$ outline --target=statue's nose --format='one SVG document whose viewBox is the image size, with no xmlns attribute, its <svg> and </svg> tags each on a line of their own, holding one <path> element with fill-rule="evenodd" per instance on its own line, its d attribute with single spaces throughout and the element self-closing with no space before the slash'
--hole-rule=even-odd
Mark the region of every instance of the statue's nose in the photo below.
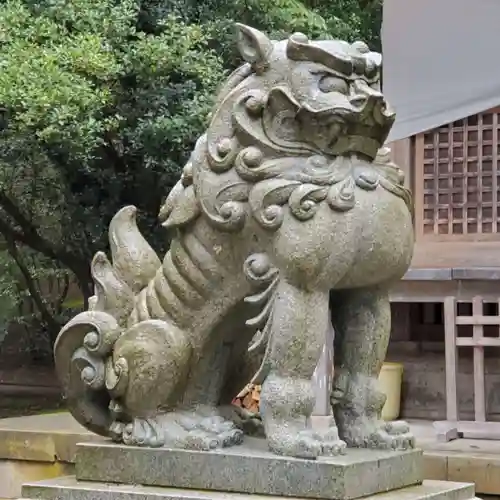
<svg viewBox="0 0 500 500">
<path fill-rule="evenodd" d="M 379 91 L 371 87 L 365 82 L 361 80 L 357 80 L 354 84 L 354 95 L 350 99 L 351 104 L 357 107 L 363 107 L 367 111 L 372 109 L 376 106 L 384 103 L 384 99 L 383 94 Z"/>
</svg>

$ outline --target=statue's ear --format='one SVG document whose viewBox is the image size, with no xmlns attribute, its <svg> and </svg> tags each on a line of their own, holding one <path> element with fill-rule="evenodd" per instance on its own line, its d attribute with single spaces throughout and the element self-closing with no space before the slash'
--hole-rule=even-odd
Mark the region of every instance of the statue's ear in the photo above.
<svg viewBox="0 0 500 500">
<path fill-rule="evenodd" d="M 242 24 L 236 23 L 238 42 L 237 42 L 239 51 L 242 57 L 246 62 L 250 63 L 252 67 L 257 74 L 262 74 L 267 70 L 271 54 L 273 50 L 273 42 L 263 33 L 258 30 Z"/>
</svg>

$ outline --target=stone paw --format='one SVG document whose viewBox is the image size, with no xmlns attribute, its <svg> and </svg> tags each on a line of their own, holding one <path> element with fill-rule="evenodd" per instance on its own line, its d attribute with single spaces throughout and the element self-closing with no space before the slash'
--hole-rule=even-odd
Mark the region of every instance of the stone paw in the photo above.
<svg viewBox="0 0 500 500">
<path fill-rule="evenodd" d="M 234 428 L 225 432 L 220 435 L 220 439 L 222 439 L 222 443 L 223 447 L 228 447 L 242 444 L 244 437 L 244 432 L 240 429 Z"/>
<path fill-rule="evenodd" d="M 211 432 L 215 434 L 224 434 L 231 431 L 235 429 L 234 423 L 219 416 L 215 416 L 211 417 L 208 417 L 200 421 L 199 428 L 208 432 Z"/>
<path fill-rule="evenodd" d="M 243 439 L 243 432 L 240 430 L 235 428 L 220 434 L 216 434 L 211 432 L 198 429 L 188 432 L 184 439 L 186 449 L 192 449 L 206 451 L 226 447 L 234 446 L 242 443 Z"/>
<path fill-rule="evenodd" d="M 126 424 L 120 421 L 113 421 L 109 428 L 109 435 L 112 440 L 120 444 L 123 440 L 123 435 Z"/>
<path fill-rule="evenodd" d="M 415 439 L 407 423 L 402 421 L 392 422 L 386 422 L 376 419 L 371 419 L 366 417 L 351 420 L 348 425 L 343 429 L 342 436 L 350 446 L 355 447 L 388 450 L 395 450 L 404 451 L 415 447 Z"/>
<path fill-rule="evenodd" d="M 268 440 L 271 451 L 279 455 L 291 456 L 297 458 L 310 459 L 314 459 L 321 455 L 323 450 L 321 441 L 317 433 L 308 429 L 297 431 L 291 428 L 277 433 L 273 436 L 271 432 Z"/>
<path fill-rule="evenodd" d="M 122 432 L 122 440 L 124 444 L 128 445 L 146 447 L 151 447 L 155 448 L 163 446 L 165 441 L 163 429 L 161 425 L 156 418 L 134 418 L 132 422 L 125 425 Z"/>
<path fill-rule="evenodd" d="M 322 456 L 334 456 L 345 455 L 347 446 L 345 442 L 340 439 L 336 441 L 326 441 L 322 442 Z"/>
<path fill-rule="evenodd" d="M 228 420 L 217 414 L 210 414 L 205 411 L 199 413 L 195 412 L 183 412 L 177 416 L 177 423 L 187 432 L 184 439 L 186 448 L 192 449 L 207 450 L 238 445 L 242 443 L 244 435 L 243 431 L 236 426 L 232 421 Z"/>
<path fill-rule="evenodd" d="M 219 408 L 219 410 L 224 417 L 234 423 L 236 427 L 242 430 L 245 435 L 265 438 L 265 433 L 264 426 L 261 417 L 258 413 L 251 412 L 243 408 L 233 405 L 227 405 Z"/>
<path fill-rule="evenodd" d="M 396 422 L 381 422 L 379 427 L 371 436 L 372 447 L 379 449 L 398 450 L 407 450 L 415 447 L 415 437 L 410 431 L 409 425 L 403 421 L 398 421 Z"/>
<path fill-rule="evenodd" d="M 219 441 L 216 436 L 208 432 L 197 430 L 193 430 L 188 432 L 184 439 L 185 448 L 188 449 L 204 451 L 212 450 L 221 447 Z"/>
<path fill-rule="evenodd" d="M 347 446 L 346 442 L 340 439 L 339 436 L 337 427 L 332 426 L 324 432 L 320 432 L 320 438 L 322 446 L 322 456 L 333 456 L 344 455 L 346 452 Z"/>
</svg>

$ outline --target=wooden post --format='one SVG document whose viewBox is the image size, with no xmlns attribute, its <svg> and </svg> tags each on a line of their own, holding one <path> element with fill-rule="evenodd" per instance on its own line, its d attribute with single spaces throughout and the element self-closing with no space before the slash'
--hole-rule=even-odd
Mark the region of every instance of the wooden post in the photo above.
<svg viewBox="0 0 500 500">
<path fill-rule="evenodd" d="M 404 172 L 405 178 L 405 186 L 410 189 L 412 184 L 411 165 L 412 161 L 411 156 L 411 138 L 405 138 L 393 142 L 388 145 L 391 149 L 391 158 L 394 163 Z"/>
<path fill-rule="evenodd" d="M 456 298 L 451 296 L 444 299 L 444 317 L 445 339 L 445 359 L 446 381 L 446 416 L 448 421 L 458 422 L 457 380 L 457 358 L 456 335 L 457 330 L 456 323 Z"/>
<path fill-rule="evenodd" d="M 424 134 L 420 134 L 415 137 L 415 156 L 413 178 L 413 187 L 415 211 L 414 219 L 416 238 L 417 241 L 421 240 L 424 235 L 424 156 Z"/>
<path fill-rule="evenodd" d="M 481 297 L 474 297 L 472 303 L 473 339 L 474 343 L 473 352 L 474 390 L 474 400 L 475 422 L 486 422 L 485 386 L 484 347 L 480 345 L 483 337 L 483 325 L 479 323 L 483 318 L 483 302 Z"/>
</svg>

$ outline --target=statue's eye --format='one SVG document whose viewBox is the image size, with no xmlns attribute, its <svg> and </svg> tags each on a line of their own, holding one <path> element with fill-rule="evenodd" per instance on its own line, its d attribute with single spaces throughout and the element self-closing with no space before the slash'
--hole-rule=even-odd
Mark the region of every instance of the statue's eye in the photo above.
<svg viewBox="0 0 500 500">
<path fill-rule="evenodd" d="M 321 78 L 319 82 L 319 88 L 323 93 L 338 92 L 343 94 L 347 94 L 349 89 L 346 81 L 340 78 L 330 75 L 326 75 Z"/>
</svg>

